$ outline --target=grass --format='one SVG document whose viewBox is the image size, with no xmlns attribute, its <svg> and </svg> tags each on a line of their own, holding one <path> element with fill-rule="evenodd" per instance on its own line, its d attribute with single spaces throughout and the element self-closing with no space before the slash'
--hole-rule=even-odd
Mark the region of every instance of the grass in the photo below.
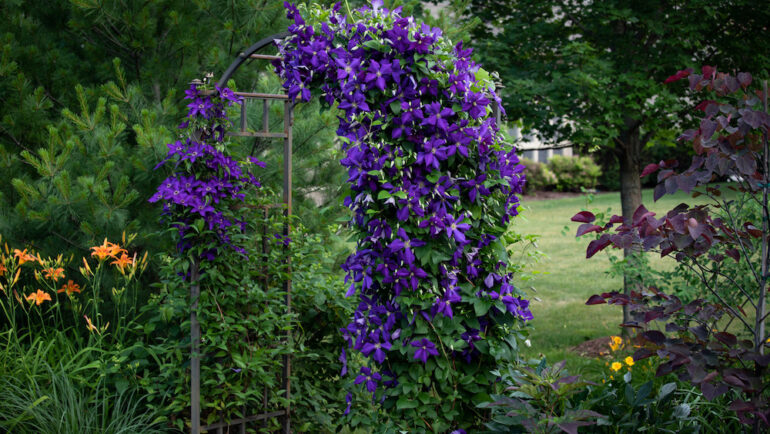
<svg viewBox="0 0 770 434">
<path fill-rule="evenodd" d="M 574 234 L 579 224 L 570 221 L 571 217 L 580 210 L 605 211 L 609 208 L 612 214 L 621 214 L 619 193 L 598 194 L 589 205 L 585 196 L 524 202 L 524 210 L 512 226 L 518 233 L 540 235 L 538 249 L 548 255 L 534 266 L 536 270 L 543 270 L 526 284 L 536 287 L 536 292 L 529 292 L 532 299 L 531 309 L 534 316 L 530 338 L 531 346 L 522 351 L 524 357 L 537 358 L 545 356 L 551 363 L 565 359 L 571 372 L 589 374 L 604 369 L 604 361 L 584 358 L 572 353 L 569 349 L 589 339 L 619 334 L 622 312 L 620 308 L 604 305 L 586 306 L 585 301 L 593 294 L 615 290 L 622 290 L 622 277 L 607 275 L 610 268 L 609 254 L 622 255 L 620 251 L 609 248 L 587 260 L 585 256 L 586 246 L 591 239 L 589 235 L 576 239 Z M 655 204 L 652 199 L 652 190 L 644 190 L 643 195 L 643 204 L 659 215 L 683 202 L 692 203 L 693 198 L 683 193 L 665 196 Z M 651 266 L 672 268 L 674 264 L 672 258 L 651 258 Z M 564 232 L 564 226 L 568 226 L 568 231 Z"/>
</svg>

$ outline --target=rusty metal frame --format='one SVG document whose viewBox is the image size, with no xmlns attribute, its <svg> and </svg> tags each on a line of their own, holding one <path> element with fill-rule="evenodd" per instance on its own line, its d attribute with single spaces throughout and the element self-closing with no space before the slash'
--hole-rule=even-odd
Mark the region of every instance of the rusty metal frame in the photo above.
<svg viewBox="0 0 770 434">
<path fill-rule="evenodd" d="M 251 92 L 234 92 L 243 98 L 238 131 L 227 133 L 235 136 L 283 139 L 283 199 L 284 219 L 283 236 L 288 237 L 290 230 L 289 219 L 292 213 L 292 171 L 294 102 L 286 94 L 270 94 Z M 191 434 L 199 434 L 203 430 L 207 431 L 215 430 L 218 434 L 237 426 L 240 433 L 245 433 L 247 423 L 281 417 L 281 431 L 285 434 L 291 433 L 291 381 L 291 354 L 284 355 L 282 360 L 281 381 L 286 401 L 286 408 L 276 411 L 268 411 L 268 391 L 266 387 L 263 394 L 263 413 L 247 416 L 245 408 L 241 419 L 223 421 L 205 426 L 200 425 L 200 353 L 201 331 L 197 317 L 198 299 L 200 294 L 199 277 L 199 265 L 196 261 L 191 268 L 191 311 L 190 315 L 191 343 Z M 256 54 L 261 50 L 288 36 L 288 31 L 264 38 L 239 54 L 223 74 L 216 85 L 223 87 L 238 68 L 248 60 L 281 60 L 280 56 Z M 248 100 L 261 100 L 263 111 L 261 131 L 247 131 L 246 104 Z M 268 114 L 270 101 L 284 101 L 284 132 L 270 132 Z M 292 283 L 290 277 L 283 282 L 287 312 L 291 314 L 291 295 Z M 291 265 L 288 253 L 288 246 L 284 246 L 288 275 L 291 276 Z M 286 345 L 291 345 L 291 330 L 287 330 L 284 336 Z M 263 254 L 267 249 L 263 234 Z"/>
</svg>

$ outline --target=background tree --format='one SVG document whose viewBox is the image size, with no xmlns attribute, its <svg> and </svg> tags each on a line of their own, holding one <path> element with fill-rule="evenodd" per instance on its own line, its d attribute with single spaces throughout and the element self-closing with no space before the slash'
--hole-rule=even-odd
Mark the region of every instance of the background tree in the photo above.
<svg viewBox="0 0 770 434">
<path fill-rule="evenodd" d="M 531 0 L 474 0 L 467 13 L 481 18 L 485 25 L 475 29 L 473 42 L 480 58 L 490 69 L 497 70 L 509 92 L 501 92 L 510 119 L 523 119 L 525 127 L 534 130 L 547 143 L 554 144 L 566 141 L 585 151 L 598 151 L 604 161 L 614 161 L 617 165 L 623 217 L 629 220 L 641 202 L 641 170 L 646 161 L 646 146 L 652 142 L 671 142 L 671 130 L 677 126 L 690 102 L 682 98 L 681 90 L 668 88 L 663 82 L 673 71 L 703 64 L 717 65 L 722 71 L 741 70 L 763 74 L 770 65 L 770 59 L 762 49 L 770 10 L 759 3 L 746 0 L 734 0 L 722 2 L 680 1 L 639 2 L 628 0 L 589 2 L 570 0 L 535 1 Z"/>
<path fill-rule="evenodd" d="M 158 229 L 157 209 L 146 201 L 166 172 L 152 169 L 165 151 L 165 144 L 174 141 L 177 133 L 170 126 L 179 122 L 184 87 L 192 80 L 212 73 L 217 79 L 241 49 L 266 36 L 285 30 L 287 24 L 282 2 L 210 1 L 191 2 L 167 0 L 153 2 L 88 0 L 44 2 L 4 2 L 2 9 L 7 17 L 0 42 L 0 162 L 5 181 L 0 184 L 0 232 L 16 245 L 30 244 L 43 253 L 81 250 L 106 236 L 114 238 L 124 230 L 141 232 L 136 246 L 145 247 L 161 242 L 147 237 Z M 323 228 L 336 217 L 333 213 L 319 214 L 319 207 L 304 194 L 320 189 L 335 192 L 335 185 L 344 180 L 334 154 L 337 145 L 331 140 L 333 115 L 320 116 L 317 103 L 300 105 L 296 110 L 295 141 L 297 210 L 314 230 Z M 236 77 L 236 86 L 243 90 L 263 89 L 276 91 L 280 88 L 269 64 L 245 66 Z M 240 142 L 270 161 L 280 146 L 250 142 Z M 280 186 L 280 174 L 265 174 L 267 186 Z M 334 194 L 328 194 L 325 201 L 333 202 Z"/>
</svg>

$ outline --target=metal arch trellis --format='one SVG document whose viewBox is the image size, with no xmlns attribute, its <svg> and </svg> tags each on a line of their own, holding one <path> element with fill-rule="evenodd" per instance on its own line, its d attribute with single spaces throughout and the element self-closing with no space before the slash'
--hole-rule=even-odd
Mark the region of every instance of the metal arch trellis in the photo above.
<svg viewBox="0 0 770 434">
<path fill-rule="evenodd" d="M 250 92 L 234 92 L 243 98 L 238 131 L 232 131 L 227 134 L 238 136 L 273 139 L 283 139 L 284 162 L 283 167 L 283 205 L 285 219 L 283 229 L 284 238 L 288 236 L 290 229 L 288 216 L 292 214 L 292 175 L 293 109 L 295 102 L 290 100 L 288 95 Z M 281 431 L 286 434 L 291 433 L 291 409 L 290 405 L 291 391 L 290 375 L 291 371 L 291 354 L 283 355 L 281 378 L 286 405 L 282 410 L 268 411 L 268 391 L 263 392 L 263 413 L 247 416 L 244 408 L 242 418 L 201 426 L 200 361 L 201 328 L 197 316 L 198 298 L 200 293 L 198 265 L 194 264 L 191 271 L 191 312 L 190 316 L 191 332 L 191 434 L 198 434 L 202 431 L 230 432 L 230 428 L 237 428 L 239 432 L 245 434 L 247 424 L 277 417 L 281 417 Z M 218 86 L 225 86 L 236 70 L 248 60 L 281 60 L 281 56 L 256 54 L 261 50 L 288 36 L 288 31 L 266 37 L 239 54 L 226 70 L 218 81 Z M 246 110 L 248 100 L 262 101 L 263 112 L 261 130 L 248 132 Z M 284 101 L 284 132 L 270 132 L 268 106 L 271 101 Z M 283 281 L 287 313 L 291 313 L 291 265 L 287 255 L 288 278 Z M 291 331 L 287 330 L 284 338 L 287 344 L 292 340 Z M 263 251 L 267 248 L 263 245 Z"/>
<path fill-rule="evenodd" d="M 238 131 L 227 133 L 236 136 L 275 139 L 283 139 L 284 144 L 283 183 L 283 203 L 285 219 L 283 235 L 288 237 L 290 228 L 288 216 L 292 213 L 292 143 L 293 110 L 295 101 L 291 101 L 287 94 L 273 94 L 249 92 L 234 92 L 245 99 L 242 104 Z M 290 376 L 291 372 L 291 355 L 285 355 L 283 360 L 282 383 L 287 404 L 283 410 L 267 412 L 267 390 L 263 402 L 263 413 L 247 416 L 234 420 L 204 426 L 200 426 L 200 325 L 196 318 L 197 300 L 201 290 L 195 283 L 191 287 L 192 308 L 191 313 L 191 433 L 198 434 L 203 430 L 217 430 L 217 434 L 222 433 L 225 428 L 239 427 L 239 433 L 245 433 L 247 423 L 281 416 L 281 431 L 286 434 L 291 432 L 290 402 L 291 394 Z M 283 32 L 266 37 L 239 54 L 217 82 L 218 86 L 223 87 L 239 67 L 249 60 L 282 60 L 281 56 L 257 54 L 257 52 L 289 36 L 290 32 Z M 284 101 L 284 132 L 269 132 L 268 106 L 270 101 Z M 246 101 L 261 100 L 263 109 L 261 131 L 247 131 Z M 284 281 L 285 301 L 287 313 L 291 313 L 291 277 Z M 501 114 L 497 105 L 492 105 L 494 118 L 499 126 L 501 119 Z M 192 282 L 196 282 L 198 277 L 198 268 L 195 264 L 191 271 Z M 287 330 L 285 337 L 287 344 L 291 339 L 291 331 Z M 287 256 L 288 271 L 291 276 L 291 265 Z"/>
</svg>

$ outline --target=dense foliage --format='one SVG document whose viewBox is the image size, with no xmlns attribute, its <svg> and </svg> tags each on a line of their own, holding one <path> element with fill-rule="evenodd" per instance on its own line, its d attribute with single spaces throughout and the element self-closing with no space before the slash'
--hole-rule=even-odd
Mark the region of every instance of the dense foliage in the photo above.
<svg viewBox="0 0 770 434">
<path fill-rule="evenodd" d="M 359 304 L 349 325 L 341 330 L 349 348 L 343 350 L 342 361 L 352 348 L 368 358 L 355 380 L 388 408 L 398 426 L 443 431 L 453 427 L 469 427 L 479 422 L 472 403 L 493 381 L 488 372 L 497 358 L 509 356 L 516 347 L 514 331 L 518 319 L 531 319 L 528 303 L 512 285 L 506 258 L 505 226 L 516 212 L 523 179 L 515 151 L 502 142 L 492 115 L 492 104 L 497 104 L 494 86 L 487 73 L 470 60 L 470 51 L 451 44 L 439 31 L 374 3 L 343 17 L 338 10 L 289 8 L 291 36 L 281 45 L 285 61 L 276 64 L 291 98 L 311 99 L 311 93 L 321 89 L 326 104 L 335 104 L 341 112 L 338 133 L 347 156 L 340 161 L 348 169 L 350 194 L 344 202 L 354 211 L 352 226 L 356 232 L 357 251 L 345 261 L 349 296 L 357 295 Z"/>
</svg>

